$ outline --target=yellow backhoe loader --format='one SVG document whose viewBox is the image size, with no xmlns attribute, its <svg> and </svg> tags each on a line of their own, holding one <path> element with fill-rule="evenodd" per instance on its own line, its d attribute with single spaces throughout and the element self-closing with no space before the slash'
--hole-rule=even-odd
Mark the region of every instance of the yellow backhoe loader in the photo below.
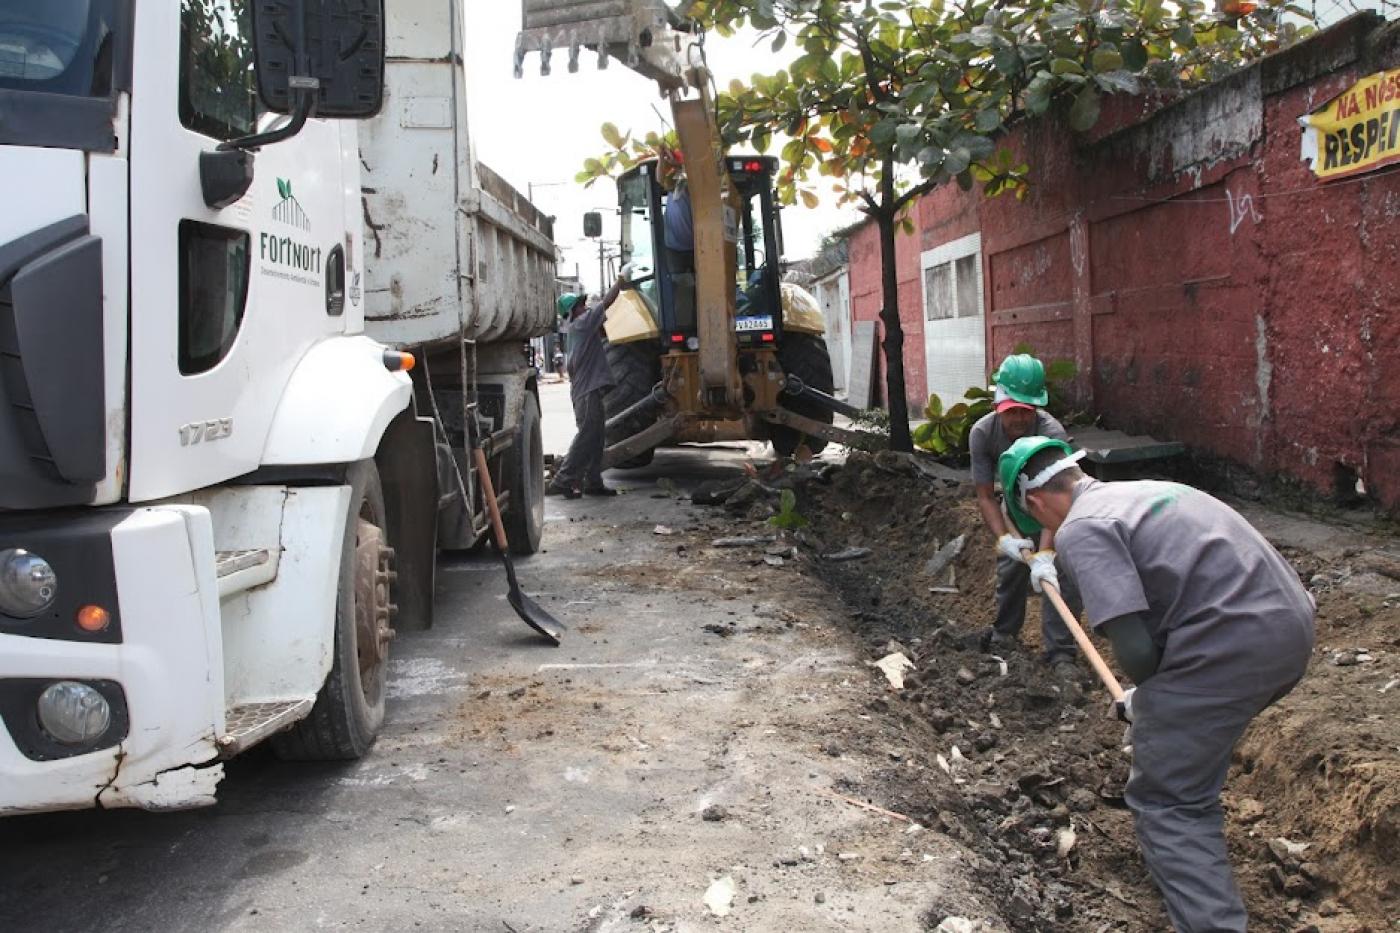
<svg viewBox="0 0 1400 933">
<path fill-rule="evenodd" d="M 582 48 L 597 54 L 600 68 L 614 59 L 655 82 L 669 102 L 679 142 L 685 181 L 677 185 L 657 160 L 644 161 L 618 179 L 622 263 L 630 270 L 628 288 L 610 310 L 606 330 L 616 385 L 609 396 L 607 466 L 633 467 L 647 464 L 658 444 L 769 438 L 780 455 L 793 455 L 801 446 L 815 454 L 830 440 L 853 443 L 864 437 L 833 425 L 833 412 L 858 413 L 831 396 L 833 380 L 820 309 L 810 293 L 781 280 L 781 226 L 773 190 L 776 159 L 723 152 L 708 72 L 697 30 L 660 0 L 523 0 L 523 28 L 516 41 L 517 77 L 529 52 L 541 54 L 541 74 L 549 74 L 553 51 L 566 51 L 569 72 L 577 71 Z M 667 226 L 687 231 L 686 250 L 666 237 Z M 684 221 L 675 224 L 672 211 L 684 212 Z"/>
</svg>

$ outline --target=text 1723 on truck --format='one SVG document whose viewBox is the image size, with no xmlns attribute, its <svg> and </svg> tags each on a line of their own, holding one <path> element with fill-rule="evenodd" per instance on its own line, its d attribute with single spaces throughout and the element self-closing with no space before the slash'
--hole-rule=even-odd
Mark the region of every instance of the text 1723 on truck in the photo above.
<svg viewBox="0 0 1400 933">
<path fill-rule="evenodd" d="M 555 250 L 550 222 L 471 154 L 462 68 L 465 0 L 290 0 L 88 0 L 60 3 L 0 0 L 0 460 L 0 813 L 92 807 L 182 808 L 211 802 L 225 759 L 267 738 L 284 758 L 343 759 L 363 755 L 383 721 L 388 654 L 395 630 L 431 624 L 436 550 L 473 547 L 489 528 L 471 448 L 484 450 L 515 550 L 537 550 L 543 521 L 539 400 L 523 344 L 552 326 Z"/>
</svg>

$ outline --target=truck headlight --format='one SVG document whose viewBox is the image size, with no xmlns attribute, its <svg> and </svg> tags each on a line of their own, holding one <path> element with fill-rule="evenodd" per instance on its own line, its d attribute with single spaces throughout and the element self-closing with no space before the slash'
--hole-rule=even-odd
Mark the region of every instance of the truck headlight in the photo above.
<svg viewBox="0 0 1400 933">
<path fill-rule="evenodd" d="M 0 551 L 0 612 L 17 618 L 31 618 L 44 612 L 52 605 L 57 594 L 57 580 L 55 572 L 48 562 L 38 555 L 19 548 L 8 548 Z"/>
<path fill-rule="evenodd" d="M 64 744 L 77 745 L 94 741 L 106 732 L 111 722 L 111 708 L 106 698 L 93 687 L 74 681 L 59 681 L 48 686 L 40 695 L 37 705 L 38 719 L 44 730 L 54 739 Z"/>
</svg>

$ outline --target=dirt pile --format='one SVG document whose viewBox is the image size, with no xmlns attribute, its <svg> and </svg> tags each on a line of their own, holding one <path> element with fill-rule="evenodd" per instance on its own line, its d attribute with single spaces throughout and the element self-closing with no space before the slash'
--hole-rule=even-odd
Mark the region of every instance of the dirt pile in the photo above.
<svg viewBox="0 0 1400 933">
<path fill-rule="evenodd" d="M 867 639 L 872 661 L 898 650 L 915 662 L 900 691 L 870 707 L 909 733 L 910 745 L 945 782 L 910 782 L 907 769 L 893 769 L 870 786 L 851 789 L 954 837 L 984 858 L 985 885 L 1011 930 L 1162 930 L 1168 924 L 1140 858 L 1122 791 L 1130 763 L 1123 726 L 1109 715 L 1109 700 L 1085 666 L 1080 683 L 1061 682 L 1038 658 L 1038 600 L 1032 600 L 1020 648 L 995 658 L 982 653 L 971 636 L 989 625 L 994 613 L 994 553 L 967 486 L 956 477 L 899 454 L 855 455 L 840 470 L 801 468 L 775 481 L 796 488 L 804 527 L 790 534 L 816 575 L 846 601 L 852 627 Z M 1232 857 L 1257 929 L 1339 931 L 1389 929 L 1400 873 L 1396 860 L 1400 686 L 1386 689 L 1400 654 L 1400 586 L 1377 570 L 1374 552 L 1359 552 L 1350 564 L 1300 549 L 1284 549 L 1319 598 L 1319 652 L 1309 676 L 1293 695 L 1260 718 L 1240 747 L 1225 800 Z M 752 522 L 772 512 L 777 495 L 750 489 L 734 512 Z M 887 689 L 883 673 L 871 671 L 875 689 Z M 930 929 L 942 919 L 934 909 Z"/>
</svg>

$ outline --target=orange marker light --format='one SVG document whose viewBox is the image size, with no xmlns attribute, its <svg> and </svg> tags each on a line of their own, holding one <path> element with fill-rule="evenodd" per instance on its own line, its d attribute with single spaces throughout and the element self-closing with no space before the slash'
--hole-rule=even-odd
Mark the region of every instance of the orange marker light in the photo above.
<svg viewBox="0 0 1400 933">
<path fill-rule="evenodd" d="M 386 350 L 383 354 L 383 363 L 388 370 L 392 372 L 402 371 L 407 372 L 412 371 L 416 364 L 416 359 L 412 353 L 401 351 Z"/>
<path fill-rule="evenodd" d="M 81 607 L 76 614 L 76 620 L 79 627 L 90 633 L 97 633 L 106 630 L 110 623 L 111 619 L 109 612 L 100 606 L 89 604 Z"/>
</svg>

